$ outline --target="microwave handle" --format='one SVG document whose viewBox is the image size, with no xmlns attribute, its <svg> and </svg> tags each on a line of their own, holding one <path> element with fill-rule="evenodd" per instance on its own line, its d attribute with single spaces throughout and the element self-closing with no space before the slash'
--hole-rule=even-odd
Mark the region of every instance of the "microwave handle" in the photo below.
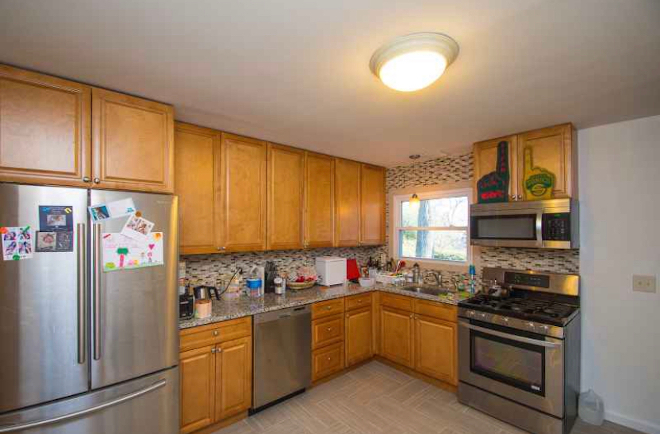
<svg viewBox="0 0 660 434">
<path fill-rule="evenodd" d="M 510 334 L 501 332 L 478 326 L 464 322 L 459 322 L 460 326 L 487 334 L 511 340 L 529 344 L 534 345 L 541 346 L 549 348 L 556 348 L 561 346 L 563 344 L 552 342 L 539 340 Z"/>
<path fill-rule="evenodd" d="M 535 221 L 536 231 L 537 241 L 538 247 L 543 247 L 544 242 L 543 237 L 543 211 L 539 210 L 536 215 L 536 223 Z"/>
</svg>

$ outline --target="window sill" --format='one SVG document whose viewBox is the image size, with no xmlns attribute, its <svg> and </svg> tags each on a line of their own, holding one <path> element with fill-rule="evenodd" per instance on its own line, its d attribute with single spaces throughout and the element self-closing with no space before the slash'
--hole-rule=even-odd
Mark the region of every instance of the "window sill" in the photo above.
<svg viewBox="0 0 660 434">
<path fill-rule="evenodd" d="M 467 262 L 458 262 L 442 261 L 426 260 L 414 258 L 401 257 L 403 258 L 395 258 L 395 260 L 402 260 L 406 262 L 408 266 L 412 266 L 414 263 L 418 263 L 422 269 L 441 270 L 462 273 L 468 273 L 469 263 Z"/>
</svg>

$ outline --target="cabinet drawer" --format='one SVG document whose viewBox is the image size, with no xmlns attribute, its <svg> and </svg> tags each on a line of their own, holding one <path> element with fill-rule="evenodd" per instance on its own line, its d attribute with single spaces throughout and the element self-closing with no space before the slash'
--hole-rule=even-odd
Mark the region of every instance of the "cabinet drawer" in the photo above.
<svg viewBox="0 0 660 434">
<path fill-rule="evenodd" d="M 333 343 L 338 342 L 343 340 L 344 332 L 344 318 L 342 313 L 323 318 L 318 320 L 314 320 L 312 324 L 312 348 L 315 349 Z"/>
<path fill-rule="evenodd" d="M 312 381 L 316 381 L 343 369 L 344 365 L 344 347 L 343 342 L 340 342 L 312 352 Z"/>
<path fill-rule="evenodd" d="M 412 312 L 413 310 L 413 299 L 409 297 L 391 294 L 387 293 L 382 293 L 380 299 L 381 297 L 381 305 L 405 311 Z"/>
<path fill-rule="evenodd" d="M 251 325 L 252 317 L 245 317 L 237 319 L 209 325 L 185 329 L 180 332 L 180 351 L 184 351 L 204 346 L 228 341 L 251 335 Z"/>
<path fill-rule="evenodd" d="M 451 322 L 457 322 L 457 308 L 456 306 L 444 303 L 421 300 L 415 300 L 415 313 Z"/>
<path fill-rule="evenodd" d="M 337 299 L 329 300 L 321 302 L 316 303 L 312 305 L 312 319 L 315 319 L 344 312 L 344 298 L 339 298 Z"/>
<path fill-rule="evenodd" d="M 345 310 L 348 311 L 354 309 L 372 305 L 372 293 L 367 294 L 363 294 L 347 297 L 345 299 Z"/>
</svg>

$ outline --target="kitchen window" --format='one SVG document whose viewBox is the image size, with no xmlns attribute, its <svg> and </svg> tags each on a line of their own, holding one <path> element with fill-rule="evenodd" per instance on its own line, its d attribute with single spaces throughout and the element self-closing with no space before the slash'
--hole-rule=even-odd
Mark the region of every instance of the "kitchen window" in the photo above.
<svg viewBox="0 0 660 434">
<path fill-rule="evenodd" d="M 419 203 L 411 202 L 411 194 L 393 196 L 394 203 L 393 216 L 395 255 L 400 258 L 440 263 L 448 263 L 458 265 L 466 265 L 470 260 L 469 235 L 469 218 L 468 213 L 472 195 L 471 189 L 418 193 Z"/>
</svg>

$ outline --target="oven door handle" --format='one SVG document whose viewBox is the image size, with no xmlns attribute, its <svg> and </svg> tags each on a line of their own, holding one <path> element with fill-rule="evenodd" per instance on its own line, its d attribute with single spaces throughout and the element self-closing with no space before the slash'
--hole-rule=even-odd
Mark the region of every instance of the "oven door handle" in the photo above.
<svg viewBox="0 0 660 434">
<path fill-rule="evenodd" d="M 558 348 L 563 344 L 552 342 L 539 340 L 505 333 L 474 325 L 463 322 L 459 322 L 459 325 L 466 328 L 495 336 L 501 337 L 507 339 L 524 343 L 541 346 L 549 348 Z"/>
</svg>

